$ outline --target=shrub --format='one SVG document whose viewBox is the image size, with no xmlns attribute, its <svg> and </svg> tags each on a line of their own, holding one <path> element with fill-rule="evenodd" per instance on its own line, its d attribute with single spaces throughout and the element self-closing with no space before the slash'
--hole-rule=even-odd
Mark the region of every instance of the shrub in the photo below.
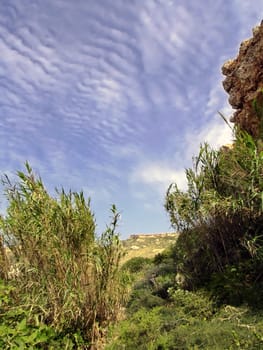
<svg viewBox="0 0 263 350">
<path fill-rule="evenodd" d="M 131 273 L 135 273 L 139 272 L 143 270 L 152 263 L 152 260 L 148 258 L 140 257 L 134 257 L 125 262 L 125 263 L 122 267 L 122 269 L 129 271 Z"/>
<path fill-rule="evenodd" d="M 108 339 L 107 350 L 113 350 L 124 349 L 131 350 L 135 349 L 142 350 L 170 350 L 193 349 L 214 349 L 218 350 L 225 349 L 262 349 L 263 344 L 262 329 L 262 315 L 255 315 L 246 308 L 242 307 L 238 308 L 227 306 L 219 310 L 214 307 L 212 301 L 207 297 L 205 293 L 197 293 L 181 291 L 171 291 L 174 302 L 168 304 L 164 306 L 156 307 L 150 309 L 141 309 L 131 315 L 112 329 Z"/>
<path fill-rule="evenodd" d="M 12 294 L 16 288 L 1 281 L 0 282 L 0 311 L 1 315 L 0 324 L 0 347 L 7 350 L 12 349 L 56 349 L 60 348 L 71 349 L 79 349 L 84 345 L 84 341 L 78 333 L 72 334 L 59 333 L 53 328 L 43 323 L 37 317 L 29 323 L 28 321 L 29 315 L 29 311 L 25 310 L 22 306 L 12 307 Z"/>
<path fill-rule="evenodd" d="M 157 306 L 161 306 L 165 304 L 165 303 L 164 299 L 157 295 L 154 295 L 151 290 L 143 289 L 137 289 L 132 292 L 129 300 L 127 306 L 127 311 L 129 314 L 133 314 L 141 309 L 148 309 L 148 310 L 152 309 Z"/>
<path fill-rule="evenodd" d="M 157 349 L 156 345 L 158 341 L 160 334 L 161 321 L 160 314 L 160 308 L 155 308 L 151 310 L 141 309 L 132 315 L 130 319 L 121 322 L 118 326 L 118 328 L 114 329 L 111 336 L 114 340 L 106 346 L 106 350 L 114 350 L 123 349 L 128 350 L 141 349 L 145 349 L 150 350 Z"/>
<path fill-rule="evenodd" d="M 185 315 L 189 318 L 192 317 L 206 320 L 211 319 L 216 309 L 211 299 L 209 299 L 208 295 L 201 291 L 197 292 L 193 292 L 177 289 L 179 290 L 175 290 L 171 289 L 169 291 L 171 298 L 173 302 L 173 307 L 181 313 Z"/>
<path fill-rule="evenodd" d="M 173 254 L 178 272 L 185 277 L 184 288 L 193 289 L 208 284 L 214 274 L 223 275 L 229 267 L 234 267 L 244 262 L 243 266 L 262 265 L 263 261 L 263 218 L 262 214 L 263 208 L 263 152 L 258 146 L 258 142 L 245 132 L 236 129 L 236 139 L 232 148 L 223 148 L 218 151 L 213 150 L 206 144 L 200 148 L 199 154 L 194 160 L 193 168 L 185 170 L 188 182 L 188 187 L 186 191 L 180 191 L 175 183 L 168 190 L 166 200 L 166 209 L 170 215 L 171 223 L 181 232 L 173 250 Z M 263 282 L 263 276 L 258 269 L 256 273 L 246 271 L 250 276 L 249 281 L 250 285 Z M 235 275 L 235 286 L 237 280 Z M 240 278 L 245 274 L 241 273 Z"/>
<path fill-rule="evenodd" d="M 27 173 L 18 172 L 19 182 L 12 184 L 8 178 L 3 179 L 9 204 L 6 216 L 1 218 L 0 224 L 2 232 L 1 239 L 11 250 L 18 273 L 12 276 L 3 271 L 2 275 L 13 280 L 16 286 L 13 298 L 14 306 L 26 305 L 26 309 L 29 313 L 29 321 L 38 315 L 40 321 L 53 327 L 58 332 L 80 332 L 87 341 L 95 342 L 101 335 L 101 328 L 106 326 L 117 317 L 122 301 L 125 296 L 125 284 L 119 271 L 119 265 L 122 252 L 116 229 L 119 215 L 114 205 L 112 209 L 112 222 L 98 239 L 95 234 L 95 220 L 90 208 L 90 202 L 85 200 L 83 193 L 57 191 L 57 197 L 53 198 L 49 195 L 40 178 L 36 178 L 28 164 L 26 164 Z M 12 267 L 9 263 L 9 272 Z"/>
</svg>

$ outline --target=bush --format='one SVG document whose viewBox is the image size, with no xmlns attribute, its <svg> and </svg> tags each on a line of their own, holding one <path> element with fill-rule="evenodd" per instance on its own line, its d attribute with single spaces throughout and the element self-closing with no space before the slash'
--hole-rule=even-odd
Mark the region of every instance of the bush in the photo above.
<svg viewBox="0 0 263 350">
<path fill-rule="evenodd" d="M 230 304 L 236 306 L 241 305 L 245 303 L 255 310 L 262 309 L 262 298 L 263 296 L 262 291 L 263 283 L 261 282 L 253 283 L 262 272 L 262 262 L 247 261 L 243 261 L 238 265 L 234 265 L 226 266 L 223 273 L 214 273 L 211 278 L 207 286 L 212 296 L 216 299 L 218 304 Z"/>
<path fill-rule="evenodd" d="M 173 260 L 169 259 L 159 265 L 148 265 L 148 269 L 145 270 L 143 275 L 140 275 L 140 278 L 134 283 L 132 292 L 131 292 L 129 300 L 127 304 L 127 309 L 130 314 L 137 311 L 141 308 L 145 308 L 150 309 L 156 306 L 160 306 L 166 304 L 167 300 L 169 299 L 169 295 L 168 291 L 170 287 L 174 286 L 175 280 L 175 272 Z"/>
<path fill-rule="evenodd" d="M 167 193 L 166 202 L 166 209 L 170 215 L 171 223 L 181 231 L 173 251 L 177 271 L 184 277 L 184 288 L 195 289 L 204 285 L 209 286 L 212 276 L 222 276 L 226 273 L 230 279 L 229 269 L 239 265 L 243 267 L 244 271 L 239 270 L 239 275 L 233 275 L 233 295 L 227 298 L 228 302 L 235 299 L 236 288 L 241 286 L 244 275 L 249 275 L 247 281 L 251 286 L 256 283 L 260 285 L 263 281 L 263 276 L 257 268 L 257 273 L 247 272 L 247 266 L 256 265 L 263 266 L 263 218 L 262 214 L 263 208 L 263 151 L 258 147 L 259 143 L 246 133 L 236 129 L 236 139 L 232 148 L 223 148 L 218 151 L 213 150 L 206 144 L 200 148 L 199 154 L 194 161 L 193 168 L 185 170 L 188 182 L 188 190 L 180 191 L 176 185 L 171 185 Z M 245 301 L 244 294 L 240 300 Z"/>
<path fill-rule="evenodd" d="M 134 313 L 129 320 L 122 321 L 118 326 L 118 328 L 114 329 L 111 336 L 114 340 L 109 344 L 107 345 L 105 349 L 109 350 L 128 349 L 126 350 L 143 349 L 152 350 L 157 348 L 158 339 L 160 335 L 161 320 L 160 315 L 160 308 L 155 308 L 151 310 L 141 309 Z"/>
<path fill-rule="evenodd" d="M 164 306 L 156 307 L 150 309 L 141 309 L 131 315 L 111 330 L 106 348 L 108 350 L 113 350 L 124 349 L 131 350 L 135 349 L 142 350 L 171 350 L 194 349 L 214 349 L 218 350 L 227 349 L 262 349 L 263 343 L 262 330 L 263 320 L 262 315 L 258 316 L 250 312 L 247 308 L 243 307 L 238 308 L 227 306 L 219 310 L 215 308 L 211 300 L 207 297 L 205 293 L 196 293 L 176 290 L 178 291 L 171 291 L 174 302 L 168 304 Z"/>
<path fill-rule="evenodd" d="M 216 310 L 212 300 L 203 292 L 200 291 L 195 293 L 178 289 L 176 290 L 170 289 L 169 293 L 173 302 L 173 306 L 176 310 L 180 310 L 180 312 L 188 317 L 192 317 L 206 320 L 211 319 Z"/>
<path fill-rule="evenodd" d="M 155 255 L 153 259 L 153 263 L 156 265 L 160 265 L 162 263 L 166 264 L 171 262 L 172 254 L 172 250 L 170 246 L 168 249 L 166 249 L 162 252 Z"/>
<path fill-rule="evenodd" d="M 143 270 L 147 267 L 152 263 L 152 260 L 148 258 L 140 257 L 134 257 L 130 259 L 122 266 L 123 271 L 124 270 L 126 270 L 130 272 L 131 273 L 135 273 L 139 272 Z"/>
<path fill-rule="evenodd" d="M 0 311 L 1 315 L 0 324 L 0 347 L 3 349 L 56 349 L 60 348 L 73 349 L 79 349 L 85 344 L 79 333 L 71 334 L 60 333 L 50 326 L 48 326 L 40 321 L 37 316 L 30 322 L 28 322 L 29 316 L 29 312 L 20 306 L 12 307 L 12 293 L 16 289 L 0 280 Z"/>
<path fill-rule="evenodd" d="M 159 296 L 158 295 L 154 295 L 151 290 L 148 290 L 141 289 L 137 290 L 134 290 L 131 294 L 130 299 L 128 302 L 127 307 L 127 311 L 129 314 L 133 314 L 141 309 L 152 309 L 157 306 L 161 306 L 165 304 L 165 300 Z"/>
<path fill-rule="evenodd" d="M 119 215 L 113 205 L 112 210 L 112 222 L 99 239 L 95 234 L 95 220 L 90 208 L 90 201 L 86 202 L 82 193 L 57 191 L 57 198 L 52 198 L 47 192 L 40 178 L 35 177 L 28 163 L 26 167 L 27 173 L 18 172 L 19 182 L 13 185 L 6 176 L 4 183 L 9 204 L 6 216 L 1 218 L 0 223 L 2 232 L 0 241 L 9 246 L 14 262 L 9 261 L 9 271 L 3 271 L 2 276 L 12 280 L 16 287 L 12 300 L 15 307 L 24 304 L 28 313 L 30 323 L 37 315 L 40 321 L 53 327 L 56 331 L 76 333 L 80 331 L 83 336 L 87 341 L 96 342 L 102 334 L 101 329 L 117 318 L 125 292 L 125 284 L 119 271 L 120 259 L 122 254 L 121 247 L 116 230 Z M 2 253 L 2 260 L 8 261 L 8 257 Z M 10 271 L 15 268 L 16 273 L 11 275 Z"/>
</svg>

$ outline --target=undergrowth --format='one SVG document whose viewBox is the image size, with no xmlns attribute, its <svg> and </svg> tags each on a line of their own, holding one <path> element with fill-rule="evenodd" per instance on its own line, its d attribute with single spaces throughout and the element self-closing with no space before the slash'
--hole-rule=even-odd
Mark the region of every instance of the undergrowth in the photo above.
<svg viewBox="0 0 263 350">
<path fill-rule="evenodd" d="M 83 193 L 57 191 L 56 197 L 50 197 L 41 180 L 34 175 L 30 166 L 26 163 L 26 172 L 18 172 L 18 181 L 13 184 L 7 176 L 3 180 L 9 205 L 6 215 L 0 217 L 0 347 L 6 349 L 78 349 L 137 350 L 263 349 L 263 155 L 262 140 L 263 130 L 259 130 L 257 140 L 242 130 L 234 129 L 235 140 L 232 146 L 214 150 L 207 144 L 202 145 L 198 154 L 193 161 L 193 167 L 186 170 L 187 188 L 184 192 L 173 183 L 167 191 L 165 207 L 170 217 L 171 223 L 179 232 L 179 237 L 169 249 L 151 259 L 144 257 L 136 257 L 120 265 L 123 251 L 116 231 L 119 215 L 114 205 L 111 209 L 112 221 L 100 238 L 95 233 L 96 225 L 89 201 L 85 200 Z M 258 117 L 262 119 L 262 105 L 255 102 L 253 106 Z"/>
<path fill-rule="evenodd" d="M 116 327 L 112 329 L 106 349 L 111 350 L 125 349 L 129 350 L 218 349 L 263 349 L 263 214 L 263 170 L 262 129 L 257 139 L 237 128 L 234 131 L 235 142 L 229 147 L 223 147 L 219 150 L 214 150 L 207 144 L 201 145 L 199 153 L 193 160 L 193 167 L 186 170 L 187 186 L 186 191 L 180 190 L 176 184 L 172 184 L 167 191 L 165 207 L 170 217 L 172 226 L 179 231 L 179 237 L 169 251 L 156 257 L 153 261 L 135 281 L 126 312 L 126 318 Z M 254 107 L 261 119 L 263 107 L 255 102 Z"/>
<path fill-rule="evenodd" d="M 189 291 L 181 289 L 175 279 L 175 275 L 172 271 L 169 259 L 166 258 L 166 263 L 157 263 L 154 270 L 154 263 L 145 267 L 142 274 L 135 276 L 134 285 L 126 311 L 126 318 L 110 329 L 105 350 L 185 350 L 204 349 L 209 350 L 259 349 L 263 349 L 263 336 L 262 332 L 263 320 L 263 311 L 254 311 L 245 304 L 238 307 L 224 304 L 219 305 L 216 299 L 211 297 L 207 290 Z M 152 271 L 155 271 L 154 278 L 159 283 L 153 283 Z M 158 279 L 164 270 L 165 279 Z M 160 289 L 167 292 L 158 295 Z"/>
</svg>

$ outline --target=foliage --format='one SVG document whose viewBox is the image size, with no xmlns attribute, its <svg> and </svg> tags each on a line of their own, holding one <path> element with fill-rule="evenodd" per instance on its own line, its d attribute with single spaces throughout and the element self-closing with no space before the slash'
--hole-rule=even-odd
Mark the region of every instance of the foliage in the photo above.
<svg viewBox="0 0 263 350">
<path fill-rule="evenodd" d="M 143 271 L 143 274 L 136 274 L 135 280 L 127 305 L 127 312 L 131 314 L 138 310 L 142 308 L 150 309 L 156 306 L 164 305 L 169 297 L 168 291 L 170 287 L 174 286 L 175 278 L 175 270 L 173 261 L 167 257 L 165 262 L 163 259 L 160 264 L 148 265 L 148 268 Z"/>
<path fill-rule="evenodd" d="M 206 320 L 211 319 L 215 311 L 215 308 L 213 303 L 204 292 L 200 291 L 195 293 L 179 289 L 170 289 L 169 292 L 171 296 L 171 300 L 173 301 L 173 307 L 179 310 L 189 317 L 192 317 Z"/>
<path fill-rule="evenodd" d="M 149 266 L 151 264 L 152 260 L 148 258 L 142 257 L 134 257 L 125 262 L 125 263 L 122 267 L 123 270 L 126 270 L 132 273 L 140 272 L 141 271 L 145 269 L 145 267 Z"/>
<path fill-rule="evenodd" d="M 176 288 L 174 283 L 175 273 L 174 266 L 170 261 L 173 251 L 166 255 L 165 262 L 162 258 L 159 264 L 156 260 L 155 265 L 149 267 L 135 284 L 127 308 L 126 318 L 111 328 L 106 346 L 106 350 L 131 349 L 146 350 L 207 349 L 261 349 L 263 345 L 262 329 L 263 321 L 263 316 L 261 312 L 253 313 L 246 307 L 235 307 L 229 306 L 218 307 L 218 300 L 211 298 L 207 291 L 201 290 L 193 292 Z M 166 298 L 161 298 L 156 292 L 166 279 L 170 280 Z M 223 295 L 219 289 L 219 295 Z"/>
<path fill-rule="evenodd" d="M 225 266 L 224 272 L 218 273 L 214 273 L 211 278 L 207 287 L 215 297 L 218 304 L 224 304 L 229 303 L 236 306 L 245 303 L 249 305 L 255 310 L 262 309 L 262 289 L 263 285 L 262 281 L 257 281 L 259 271 L 262 271 L 263 264 L 256 261 L 251 260 L 247 261 L 241 261 L 238 265 Z"/>
<path fill-rule="evenodd" d="M 261 349 L 263 345 L 263 340 L 262 333 L 263 317 L 252 313 L 246 307 L 235 308 L 230 306 L 226 306 L 218 310 L 214 306 L 210 299 L 203 293 L 188 292 L 180 290 L 171 291 L 173 301 L 163 306 L 154 307 L 150 309 L 142 308 L 131 315 L 112 329 L 106 349 L 111 350 L 125 349 L 130 350 L 136 349 L 141 350 L 150 350 L 215 349 L 219 350 L 224 349 Z"/>
<path fill-rule="evenodd" d="M 2 260 L 8 261 L 1 275 L 16 285 L 12 300 L 14 308 L 23 305 L 29 323 L 37 316 L 40 322 L 52 326 L 56 331 L 61 332 L 81 333 L 86 340 L 95 343 L 103 335 L 102 329 L 117 318 L 122 302 L 126 295 L 124 275 L 119 272 L 119 264 L 122 253 L 118 235 L 116 231 L 119 215 L 115 207 L 112 207 L 112 222 L 98 239 L 95 234 L 95 220 L 90 208 L 90 201 L 86 202 L 83 193 L 57 191 L 57 197 L 53 198 L 49 195 L 40 178 L 36 178 L 28 164 L 26 164 L 26 173 L 18 172 L 19 181 L 13 185 L 7 176 L 4 180 L 5 190 L 9 204 L 6 216 L 1 218 L 1 241 L 10 248 L 11 254 L 2 254 Z"/>
<path fill-rule="evenodd" d="M 55 329 L 39 321 L 37 315 L 34 320 L 29 323 L 28 320 L 29 312 L 24 309 L 20 306 L 12 307 L 12 297 L 11 295 L 15 288 L 0 281 L 0 312 L 1 316 L 0 321 L 0 347 L 3 349 L 48 349 L 54 349 L 61 348 L 70 350 L 71 349 L 81 348 L 84 343 L 79 334 L 65 334 L 56 332 Z"/>
<path fill-rule="evenodd" d="M 261 151 L 258 151 L 256 143 L 250 135 L 241 131 L 237 131 L 235 144 L 230 148 L 223 148 L 218 151 L 211 149 L 207 143 L 201 146 L 199 154 L 194 160 L 193 167 L 186 170 L 186 174 L 188 183 L 188 188 L 186 192 L 179 190 L 176 184 L 172 184 L 168 189 L 166 201 L 166 208 L 171 217 L 171 222 L 179 231 L 183 231 L 209 223 L 209 221 L 223 215 L 224 217 L 231 218 L 232 215 L 238 215 L 241 211 L 248 216 L 258 217 L 262 212 L 262 206 L 263 202 L 262 193 L 263 180 L 262 176 L 263 162 L 263 155 Z"/>
<path fill-rule="evenodd" d="M 177 269 L 184 277 L 184 287 L 189 288 L 195 288 L 210 282 L 212 276 L 224 274 L 227 269 L 237 266 L 241 262 L 244 269 L 240 276 L 239 283 L 243 277 L 251 285 L 262 282 L 263 244 L 263 153 L 258 147 L 257 143 L 249 134 L 236 129 L 236 140 L 231 148 L 224 147 L 217 151 L 213 150 L 206 144 L 200 148 L 199 154 L 194 160 L 193 168 L 186 170 L 188 189 L 184 192 L 179 190 L 176 184 L 170 186 L 166 199 L 166 208 L 170 216 L 171 222 L 181 233 L 174 248 L 173 253 Z M 233 290 L 238 286 L 236 277 L 231 285 Z M 244 301 L 243 296 L 239 301 Z"/>
<path fill-rule="evenodd" d="M 175 271 L 174 261 L 173 257 L 174 247 L 177 241 L 178 233 L 174 238 L 170 245 L 167 248 L 161 252 L 156 254 L 153 259 L 153 263 L 160 268 L 160 266 L 170 271 Z"/>
<path fill-rule="evenodd" d="M 169 251 L 159 254 L 153 259 L 153 263 L 135 284 L 127 308 L 127 318 L 113 328 L 106 349 L 157 349 L 263 349 L 262 329 L 263 321 L 262 309 L 263 265 L 263 128 L 263 92 L 258 100 L 254 101 L 253 108 L 259 120 L 259 136 L 255 139 L 245 132 L 235 129 L 235 140 L 232 146 L 223 147 L 219 150 L 214 150 L 207 144 L 201 145 L 199 155 L 193 159 L 193 167 L 186 170 L 188 186 L 186 191 L 182 191 L 173 183 L 167 191 L 165 207 L 170 216 L 171 223 L 180 233 L 175 245 L 171 247 Z"/>
</svg>

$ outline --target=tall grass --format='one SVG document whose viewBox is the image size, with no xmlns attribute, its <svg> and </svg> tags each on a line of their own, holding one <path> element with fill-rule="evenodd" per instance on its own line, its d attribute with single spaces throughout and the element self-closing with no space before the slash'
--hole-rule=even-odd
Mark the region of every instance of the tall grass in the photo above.
<svg viewBox="0 0 263 350">
<path fill-rule="evenodd" d="M 218 276 L 224 276 L 224 285 L 219 285 L 223 289 L 230 288 L 234 292 L 253 288 L 257 285 L 260 291 L 263 280 L 262 269 L 263 263 L 263 151 L 259 146 L 259 142 L 243 131 L 236 129 L 235 136 L 235 141 L 231 148 L 223 148 L 218 151 L 213 150 L 206 144 L 201 146 L 199 154 L 194 160 L 193 167 L 186 170 L 188 185 L 187 191 L 180 191 L 176 185 L 171 185 L 167 193 L 166 202 L 166 209 L 170 215 L 171 223 L 182 232 L 177 241 L 174 252 L 178 271 L 184 275 L 186 288 L 193 288 L 211 282 L 219 281 Z M 236 300 L 242 302 L 242 298 L 235 298 Z M 257 300 L 262 296 L 259 292 Z M 215 291 L 218 286 L 214 285 Z"/>
<path fill-rule="evenodd" d="M 13 299 L 14 304 L 18 304 L 29 310 L 32 319 L 37 316 L 41 321 L 53 326 L 56 330 L 73 333 L 80 331 L 84 338 L 90 342 L 92 348 L 96 348 L 96 344 L 103 335 L 103 330 L 108 324 L 116 319 L 125 295 L 125 288 L 119 268 L 122 251 L 116 230 L 119 216 L 115 207 L 112 207 L 112 221 L 100 238 L 95 235 L 96 226 L 94 216 L 90 208 L 90 201 L 85 200 L 83 193 L 57 191 L 56 197 L 51 197 L 44 186 L 42 180 L 34 175 L 30 166 L 26 163 L 26 171 L 17 173 L 19 181 L 13 184 L 7 176 L 3 180 L 6 195 L 9 203 L 6 215 L 0 219 L 1 231 L 0 244 L 1 252 L 1 261 L 6 263 L 0 266 L 2 279 L 11 280 L 16 286 L 16 292 Z M 4 245 L 10 249 L 11 254 L 7 255 Z"/>
</svg>

